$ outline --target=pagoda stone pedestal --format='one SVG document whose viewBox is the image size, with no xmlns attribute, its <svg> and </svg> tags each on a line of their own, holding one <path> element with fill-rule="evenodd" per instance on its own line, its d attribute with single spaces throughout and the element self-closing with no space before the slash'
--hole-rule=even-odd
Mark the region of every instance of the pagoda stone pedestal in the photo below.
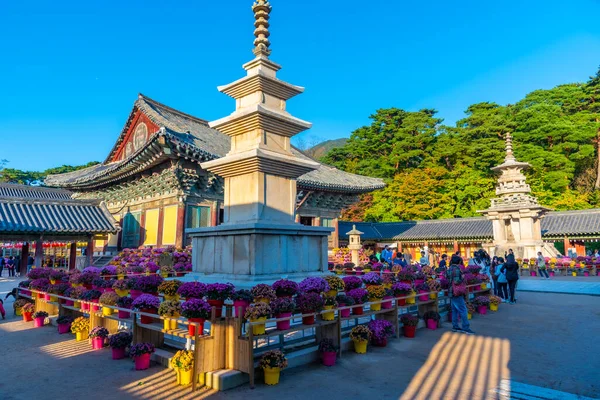
<svg viewBox="0 0 600 400">
<path fill-rule="evenodd" d="M 256 0 L 252 8 L 255 16 L 254 59 L 243 66 L 247 73 L 245 77 L 217 89 L 236 99 L 236 110 L 228 116 L 212 122 L 210 126 L 231 137 L 231 148 L 225 157 L 202 163 L 201 167 L 224 178 L 224 224 L 216 227 L 188 230 L 193 246 L 193 277 L 205 282 L 226 281 L 240 287 L 251 286 L 260 282 L 268 283 L 281 278 L 298 279 L 325 272 L 327 264 L 327 240 L 332 228 L 302 226 L 295 222 L 296 200 L 296 178 L 317 168 L 319 163 L 293 156 L 290 138 L 311 127 L 310 123 L 292 116 L 286 109 L 286 101 L 303 92 L 303 88 L 280 80 L 276 76 L 281 67 L 269 59 L 269 17 L 271 6 L 267 0 Z"/>
</svg>

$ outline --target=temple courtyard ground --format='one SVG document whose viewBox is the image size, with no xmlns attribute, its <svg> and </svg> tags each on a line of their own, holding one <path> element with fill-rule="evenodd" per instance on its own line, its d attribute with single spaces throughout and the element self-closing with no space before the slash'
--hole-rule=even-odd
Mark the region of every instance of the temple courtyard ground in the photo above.
<svg viewBox="0 0 600 400">
<path fill-rule="evenodd" d="M 174 399 L 195 398 L 226 399 L 305 399 L 310 396 L 329 399 L 557 399 L 600 398 L 600 359 L 596 340 L 600 327 L 600 296 L 526 292 L 519 292 L 517 305 L 502 305 L 496 314 L 475 317 L 471 322 L 477 336 L 469 336 L 451 333 L 449 324 L 436 331 L 418 330 L 416 339 L 392 339 L 387 348 L 370 348 L 366 356 L 346 352 L 335 367 L 328 368 L 316 364 L 284 371 L 279 386 L 271 387 L 258 383 L 254 391 L 245 386 L 223 393 L 200 390 L 192 397 L 189 389 L 175 386 L 175 372 L 156 366 L 146 371 L 134 371 L 131 360 L 110 360 L 110 350 L 92 351 L 87 343 L 76 343 L 71 335 L 57 335 L 55 326 L 37 329 L 12 316 L 12 299 L 5 302 L 9 317 L 0 323 L 0 358 L 3 368 L 0 383 L 0 399 L 49 399 L 53 398 L 102 399 Z M 7 291 L 16 284 L 5 280 L 0 285 L 0 293 Z M 565 280 L 545 281 L 546 292 Z M 582 283 L 599 283 L 595 277 Z"/>
</svg>

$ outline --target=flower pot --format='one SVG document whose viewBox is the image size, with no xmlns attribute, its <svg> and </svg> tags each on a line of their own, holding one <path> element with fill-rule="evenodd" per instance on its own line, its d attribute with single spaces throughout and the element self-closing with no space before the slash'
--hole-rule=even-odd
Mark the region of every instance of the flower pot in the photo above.
<svg viewBox="0 0 600 400">
<path fill-rule="evenodd" d="M 429 319 L 427 320 L 426 321 L 426 325 L 427 329 L 434 330 L 436 330 L 438 326 L 438 322 L 433 319 Z"/>
<path fill-rule="evenodd" d="M 381 303 L 375 303 L 377 304 L 372 303 L 370 306 L 370 309 L 373 311 L 380 311 L 381 309 Z M 371 302 L 375 302 L 380 300 L 381 299 L 371 298 L 368 300 Z"/>
<path fill-rule="evenodd" d="M 59 324 L 57 325 L 59 334 L 66 334 L 70 332 L 71 323 L 66 323 L 64 324 Z"/>
<path fill-rule="evenodd" d="M 90 307 L 90 304 L 88 303 L 81 303 L 81 307 L 82 311 L 89 311 Z"/>
<path fill-rule="evenodd" d="M 351 309 L 349 308 L 340 310 L 341 318 L 346 318 L 350 317 Z"/>
<path fill-rule="evenodd" d="M 388 338 L 386 337 L 382 338 L 373 338 L 372 340 L 372 344 L 377 347 L 386 347 L 388 343 Z"/>
<path fill-rule="evenodd" d="M 335 273 L 338 275 L 342 275 L 343 273 L 343 271 L 341 270 L 335 270 Z"/>
<path fill-rule="evenodd" d="M 87 331 L 79 331 L 81 332 L 76 332 L 76 341 L 82 341 L 87 340 L 89 336 L 89 332 Z"/>
<path fill-rule="evenodd" d="M 479 291 L 483 288 L 482 287 L 480 283 L 478 286 L 477 284 L 474 288 L 474 291 Z"/>
<path fill-rule="evenodd" d="M 315 316 L 313 315 L 308 316 L 302 317 L 302 323 L 305 325 L 311 325 L 315 323 Z"/>
<path fill-rule="evenodd" d="M 487 289 L 487 285 L 486 283 L 482 283 L 480 286 L 481 291 L 482 290 L 486 290 Z"/>
<path fill-rule="evenodd" d="M 261 302 L 268 304 L 270 304 L 270 299 L 268 298 L 254 298 L 254 302 L 256 303 Z"/>
<path fill-rule="evenodd" d="M 403 326 L 403 333 L 405 337 L 410 338 L 414 338 L 415 336 L 416 330 L 416 326 L 405 326 L 407 325 Z"/>
<path fill-rule="evenodd" d="M 112 315 L 114 310 L 113 309 L 109 307 L 103 306 L 102 309 L 102 313 L 104 316 L 108 316 Z"/>
<path fill-rule="evenodd" d="M 33 319 L 35 329 L 36 328 L 40 328 L 44 326 L 45 317 L 37 317 Z"/>
<path fill-rule="evenodd" d="M 415 279 L 414 281 L 414 285 L 415 287 L 419 285 L 424 283 L 425 281 L 422 279 Z"/>
<path fill-rule="evenodd" d="M 154 322 L 154 318 L 150 317 L 151 316 L 140 315 L 140 322 L 143 324 L 150 324 Z M 152 314 L 156 314 L 157 310 L 154 308 L 150 308 L 152 309 L 141 309 L 140 311 L 144 313 Z"/>
<path fill-rule="evenodd" d="M 139 290 L 130 289 L 130 294 L 131 298 L 135 300 L 137 298 L 143 294 L 143 292 Z"/>
<path fill-rule="evenodd" d="M 25 322 L 29 322 L 33 320 L 32 317 L 32 313 L 30 312 L 23 312 L 22 314 L 24 323 Z"/>
<path fill-rule="evenodd" d="M 120 280 L 124 280 L 124 274 L 117 274 L 117 279 Z"/>
<path fill-rule="evenodd" d="M 141 355 L 134 357 L 135 370 L 145 370 L 149 368 L 150 366 L 150 358 L 151 354 L 150 353 L 146 353 Z"/>
<path fill-rule="evenodd" d="M 112 348 L 112 359 L 115 360 L 119 360 L 125 358 L 125 348 Z"/>
<path fill-rule="evenodd" d="M 48 301 L 53 302 L 58 302 L 58 299 L 56 295 L 50 295 L 50 296 L 48 300 Z"/>
<path fill-rule="evenodd" d="M 419 291 L 420 295 L 417 297 L 419 297 L 419 301 L 424 302 L 428 301 L 429 299 L 429 295 L 424 291 Z"/>
<path fill-rule="evenodd" d="M 173 295 L 164 295 L 164 300 L 171 301 L 178 301 L 180 300 L 180 296 L 177 294 Z"/>
<path fill-rule="evenodd" d="M 74 301 L 73 302 L 73 307 L 77 308 L 81 308 L 81 302 L 76 300 Z"/>
<path fill-rule="evenodd" d="M 416 302 L 416 297 L 417 296 L 413 295 L 410 297 L 406 298 L 406 304 L 415 304 Z"/>
<path fill-rule="evenodd" d="M 178 369 L 176 370 L 177 376 L 177 383 L 182 386 L 186 386 L 191 384 L 192 383 L 193 375 L 193 369 L 190 369 L 186 371 L 184 370 Z"/>
<path fill-rule="evenodd" d="M 331 312 L 325 312 L 321 314 L 321 318 L 326 321 L 333 321 L 335 318 L 335 312 L 333 311 L 329 311 Z M 327 310 L 333 310 L 335 306 L 331 305 L 327 305 L 329 306 L 324 306 L 324 309 Z"/>
<path fill-rule="evenodd" d="M 184 276 L 184 272 L 176 272 L 175 275 L 177 277 L 182 277 Z"/>
<path fill-rule="evenodd" d="M 588 271 L 584 271 L 584 276 L 587 277 L 589 276 L 589 272 Z"/>
<path fill-rule="evenodd" d="M 209 298 L 208 303 L 209 303 L 211 307 L 215 307 L 215 318 L 221 318 L 222 314 L 222 310 L 224 302 L 223 300 L 210 300 Z"/>
<path fill-rule="evenodd" d="M 397 302 L 398 306 L 405 306 L 406 304 L 406 298 L 397 298 Z"/>
<path fill-rule="evenodd" d="M 280 375 L 280 368 L 275 368 L 265 367 L 264 370 L 264 378 L 265 384 L 270 385 L 276 385 L 279 383 Z"/>
<path fill-rule="evenodd" d="M 479 305 L 481 306 L 477 306 L 477 312 L 480 314 L 485 315 L 487 312 L 487 306 L 483 305 Z"/>
<path fill-rule="evenodd" d="M 130 316 L 130 312 L 118 310 L 118 318 L 121 319 L 129 319 L 131 315 Z"/>
<path fill-rule="evenodd" d="M 171 330 L 171 321 L 167 319 L 164 319 L 163 322 L 163 330 L 167 331 Z"/>
<path fill-rule="evenodd" d="M 352 308 L 352 314 L 355 315 L 363 315 L 364 313 L 363 307 L 361 304 L 360 306 L 356 306 Z"/>
<path fill-rule="evenodd" d="M 74 306 L 74 301 L 72 300 L 65 300 L 64 303 L 65 306 Z"/>
<path fill-rule="evenodd" d="M 469 320 L 473 319 L 472 318 L 472 314 L 471 313 L 467 313 L 468 319 Z"/>
<path fill-rule="evenodd" d="M 577 276 L 577 272 L 572 272 L 572 276 L 575 277 Z"/>
<path fill-rule="evenodd" d="M 53 285 L 57 283 L 58 282 L 54 279 L 50 279 L 50 283 Z"/>
<path fill-rule="evenodd" d="M 97 303 L 95 304 L 91 304 L 90 308 L 91 312 L 98 312 L 100 308 L 100 307 L 98 303 L 99 300 L 98 299 L 94 299 L 93 298 L 92 303 Z"/>
<path fill-rule="evenodd" d="M 555 272 L 554 271 L 550 271 L 549 274 L 552 278 L 553 277 L 555 276 Z"/>
<path fill-rule="evenodd" d="M 277 321 L 276 323 L 278 331 L 279 330 L 285 330 L 290 329 L 290 326 L 291 320 L 287 320 L 285 321 Z M 278 318 L 282 318 L 291 317 L 293 313 L 290 312 L 286 313 L 281 313 L 276 315 L 275 317 Z"/>
<path fill-rule="evenodd" d="M 354 349 L 356 353 L 361 354 L 365 354 L 367 351 L 367 347 L 368 341 L 364 340 L 359 340 L 361 341 L 355 340 L 353 340 L 354 345 Z"/>
<path fill-rule="evenodd" d="M 246 310 L 250 303 L 248 301 L 242 300 L 235 300 L 233 304 L 235 312 L 235 316 L 244 318 L 243 317 L 246 311 Z M 241 312 L 238 316 L 238 312 L 241 307 Z"/>
<path fill-rule="evenodd" d="M 96 337 L 92 338 L 92 349 L 97 350 L 101 349 L 103 348 L 105 339 L 101 337 Z"/>
<path fill-rule="evenodd" d="M 18 316 L 22 316 L 22 308 L 16 308 L 15 311 L 15 315 Z"/>
<path fill-rule="evenodd" d="M 336 360 L 337 352 L 333 351 L 329 352 L 323 352 L 322 355 L 322 361 L 323 365 L 327 366 L 331 366 L 335 365 Z"/>
<path fill-rule="evenodd" d="M 330 290 L 324 293 L 328 297 L 335 297 L 339 291 L 331 289 L 333 290 Z"/>
<path fill-rule="evenodd" d="M 91 290 L 92 288 L 92 284 L 83 284 L 83 287 L 88 290 Z"/>
<path fill-rule="evenodd" d="M 491 302 L 490 306 L 490 310 L 493 311 L 498 311 L 498 304 L 492 304 Z"/>
<path fill-rule="evenodd" d="M 51 299 L 51 298 L 50 294 L 46 293 L 45 292 L 44 297 L 45 301 L 50 301 Z"/>
<path fill-rule="evenodd" d="M 355 275 L 359 276 L 364 274 L 366 272 L 362 271 L 353 271 L 353 270 L 346 273 L 349 275 Z"/>
<path fill-rule="evenodd" d="M 201 335 L 203 334 L 205 319 L 201 318 L 188 318 L 189 323 L 190 322 L 194 322 L 199 324 L 198 329 L 199 329 L 198 334 Z M 191 336 L 195 336 L 196 332 L 196 326 L 191 324 L 189 325 L 188 326 L 188 334 Z"/>
<path fill-rule="evenodd" d="M 124 297 L 128 296 L 129 292 L 129 290 L 115 289 L 115 291 L 119 297 Z"/>
<path fill-rule="evenodd" d="M 533 276 L 537 276 L 537 275 L 536 271 L 530 271 L 530 275 Z"/>
<path fill-rule="evenodd" d="M 160 275 L 164 278 L 168 278 L 168 273 L 166 272 L 161 272 Z"/>
</svg>

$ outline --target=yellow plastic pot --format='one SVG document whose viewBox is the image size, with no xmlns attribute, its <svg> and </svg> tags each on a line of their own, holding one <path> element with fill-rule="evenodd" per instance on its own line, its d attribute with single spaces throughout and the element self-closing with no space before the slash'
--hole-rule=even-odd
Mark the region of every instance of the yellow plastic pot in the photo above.
<svg viewBox="0 0 600 400">
<path fill-rule="evenodd" d="M 468 320 L 471 320 L 472 319 L 472 315 L 473 314 L 469 313 L 466 315 L 468 316 Z"/>
<path fill-rule="evenodd" d="M 117 279 L 120 280 L 124 280 L 124 274 L 117 274 Z"/>
<path fill-rule="evenodd" d="M 254 302 L 256 303 L 260 302 L 268 304 L 270 304 L 270 299 L 266 298 L 254 298 Z"/>
<path fill-rule="evenodd" d="M 337 275 L 341 275 L 343 272 L 343 270 L 335 270 L 335 272 Z"/>
<path fill-rule="evenodd" d="M 433 300 L 437 299 L 437 293 L 430 293 L 429 296 L 430 299 Z"/>
<path fill-rule="evenodd" d="M 176 320 L 170 320 L 170 329 L 173 330 L 177 329 L 178 327 L 178 321 Z M 178 315 L 177 317 L 179 317 Z"/>
<path fill-rule="evenodd" d="M 164 299 L 168 301 L 178 301 L 180 300 L 180 296 L 176 294 L 177 295 L 164 295 Z"/>
<path fill-rule="evenodd" d="M 253 334 L 254 335 L 261 335 L 265 334 L 265 325 L 263 322 L 262 324 L 254 325 L 252 326 Z M 252 319 L 249 321 L 253 322 L 257 322 L 266 321 L 267 317 L 261 317 L 257 319 Z"/>
<path fill-rule="evenodd" d="M 325 293 L 327 297 L 335 297 L 337 294 L 338 293 L 337 290 L 330 290 Z"/>
<path fill-rule="evenodd" d="M 105 317 L 106 316 L 112 315 L 114 310 L 112 308 L 103 306 L 102 309 L 102 313 Z"/>
<path fill-rule="evenodd" d="M 72 307 L 80 308 L 81 306 L 81 305 L 80 301 L 74 301 L 74 306 Z"/>
<path fill-rule="evenodd" d="M 480 287 L 481 289 L 482 290 L 488 289 L 487 288 L 487 284 L 485 283 L 481 283 Z"/>
<path fill-rule="evenodd" d="M 150 272 L 148 269 L 145 273 L 146 276 L 150 276 Z"/>
<path fill-rule="evenodd" d="M 48 301 L 53 302 L 57 302 L 58 300 L 58 299 L 55 295 L 51 295 L 50 298 L 50 300 Z"/>
<path fill-rule="evenodd" d="M 356 353 L 361 354 L 365 354 L 367 351 L 367 347 L 368 341 L 364 340 L 359 341 L 355 340 L 353 341 L 354 345 L 354 348 Z"/>
<path fill-rule="evenodd" d="M 321 314 L 323 320 L 330 321 L 334 320 L 335 316 L 334 310 L 330 312 L 325 312 Z M 327 305 L 329 306 L 324 306 L 324 309 L 327 310 L 332 310 L 334 306 L 332 305 Z"/>
<path fill-rule="evenodd" d="M 22 316 L 22 308 L 17 308 L 15 311 L 16 315 L 18 316 Z"/>
<path fill-rule="evenodd" d="M 391 283 L 385 283 L 387 284 L 383 284 L 383 287 L 386 289 L 391 289 L 392 285 Z"/>
<path fill-rule="evenodd" d="M 362 270 L 364 271 L 362 272 L 367 273 L 372 271 L 372 270 L 368 268 L 366 268 Z"/>
<path fill-rule="evenodd" d="M 498 305 L 496 304 L 490 304 L 490 311 L 498 311 Z"/>
<path fill-rule="evenodd" d="M 414 304 L 416 303 L 416 299 L 414 295 L 413 295 L 410 297 L 406 298 L 406 303 L 409 304 Z"/>
<path fill-rule="evenodd" d="M 378 311 L 381 310 L 381 303 L 376 303 L 378 304 L 372 304 L 370 305 L 370 309 L 374 311 Z M 371 302 L 375 302 L 380 300 L 381 299 L 374 298 L 370 298 L 369 301 Z"/>
<path fill-rule="evenodd" d="M 168 273 L 164 272 L 161 272 L 160 275 L 164 278 L 168 278 Z"/>
<path fill-rule="evenodd" d="M 264 378 L 265 384 L 270 385 L 276 385 L 279 383 L 280 375 L 280 368 L 276 368 L 266 367 L 264 369 Z"/>
<path fill-rule="evenodd" d="M 52 279 L 50 279 L 50 283 L 54 285 L 55 283 L 56 285 L 56 280 Z"/>
<path fill-rule="evenodd" d="M 79 331 L 81 332 L 76 332 L 76 341 L 82 341 L 87 340 L 89 336 L 89 332 L 87 331 Z"/>
<path fill-rule="evenodd" d="M 167 331 L 171 330 L 171 320 L 165 319 L 163 321 L 163 329 Z"/>
<path fill-rule="evenodd" d="M 572 272 L 572 276 L 575 277 L 577 276 L 577 273 L 576 272 Z"/>
<path fill-rule="evenodd" d="M 186 386 L 192 383 L 193 375 L 193 369 L 190 369 L 187 371 L 179 369 L 176 369 L 177 377 L 177 383 L 182 386 Z"/>
<path fill-rule="evenodd" d="M 128 296 L 129 292 L 129 290 L 117 289 L 115 289 L 115 291 L 119 297 L 124 297 Z"/>
</svg>

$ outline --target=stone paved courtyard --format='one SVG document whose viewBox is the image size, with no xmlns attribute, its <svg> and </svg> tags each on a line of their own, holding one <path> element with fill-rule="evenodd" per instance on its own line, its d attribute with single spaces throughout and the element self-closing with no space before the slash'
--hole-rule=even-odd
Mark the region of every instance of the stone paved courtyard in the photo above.
<svg viewBox="0 0 600 400">
<path fill-rule="evenodd" d="M 253 391 L 246 386 L 224 393 L 216 393 L 200 390 L 195 397 L 204 396 L 216 399 L 242 399 L 253 398 L 276 399 L 303 399 L 311 395 L 332 399 L 371 398 L 376 388 L 379 399 L 424 399 L 447 398 L 458 399 L 505 398 L 493 390 L 499 387 L 533 391 L 541 398 L 564 398 L 549 389 L 595 398 L 600 397 L 600 385 L 597 372 L 600 368 L 600 359 L 589 356 L 596 353 L 595 342 L 589 335 L 600 330 L 599 297 L 590 296 L 520 292 L 518 305 L 503 305 L 497 314 L 475 317 L 472 323 L 478 335 L 470 337 L 450 333 L 448 324 L 438 331 L 419 330 L 415 339 L 391 340 L 387 348 L 370 348 L 367 355 L 345 354 L 335 367 L 329 368 L 317 365 L 284 371 L 280 386 L 268 387 L 259 382 Z M 54 327 L 35 329 L 12 316 L 12 305 L 10 300 L 5 303 L 10 318 L 0 322 L 0 359 L 6 360 L 0 391 L 2 399 L 47 399 L 68 396 L 89 399 L 124 399 L 133 398 L 166 399 L 191 398 L 189 390 L 174 385 L 174 372 L 155 366 L 145 372 L 134 371 L 130 360 L 111 361 L 109 349 L 93 352 L 87 343 L 76 343 L 70 335 L 58 335 Z M 0 292 L 6 292 L 15 282 L 2 282 Z"/>
</svg>

